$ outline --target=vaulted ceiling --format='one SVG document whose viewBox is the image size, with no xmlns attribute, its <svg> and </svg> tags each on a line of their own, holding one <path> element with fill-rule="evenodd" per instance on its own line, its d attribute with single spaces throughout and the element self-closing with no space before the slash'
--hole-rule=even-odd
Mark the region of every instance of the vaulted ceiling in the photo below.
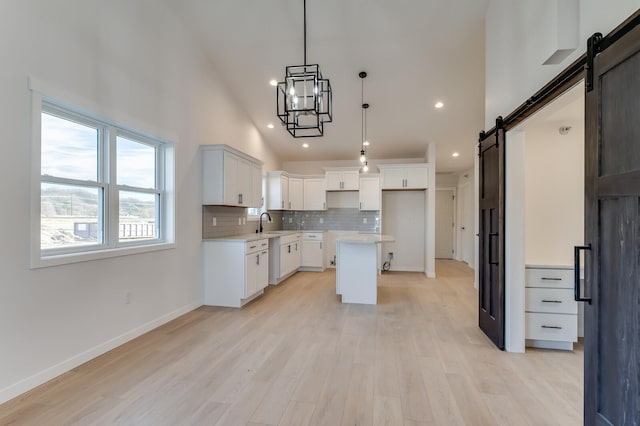
<svg viewBox="0 0 640 426">
<path fill-rule="evenodd" d="M 307 63 L 319 63 L 324 76 L 330 79 L 333 90 L 334 121 L 325 126 L 325 136 L 319 138 L 293 139 L 280 124 L 276 114 L 276 89 L 268 84 L 271 79 L 283 80 L 285 66 L 303 63 L 303 0 L 165 0 L 180 18 L 195 32 L 196 38 L 217 68 L 220 77 L 280 158 L 284 161 L 305 160 L 345 160 L 357 158 L 361 140 L 361 83 L 358 73 L 363 70 L 368 73 L 365 83 L 365 101 L 369 103 L 367 133 L 371 144 L 368 155 L 373 159 L 423 157 L 429 142 L 437 143 L 437 171 L 442 172 L 460 171 L 472 167 L 478 132 L 482 130 L 484 119 L 484 18 L 489 0 L 307 0 Z M 444 102 L 444 108 L 438 110 L 433 106 L 438 101 Z M 453 151 L 460 152 L 460 157 L 452 158 Z M 301 146 L 305 141 L 311 146 L 306 149 Z M 268 123 L 274 123 L 275 129 L 268 129 Z"/>
</svg>

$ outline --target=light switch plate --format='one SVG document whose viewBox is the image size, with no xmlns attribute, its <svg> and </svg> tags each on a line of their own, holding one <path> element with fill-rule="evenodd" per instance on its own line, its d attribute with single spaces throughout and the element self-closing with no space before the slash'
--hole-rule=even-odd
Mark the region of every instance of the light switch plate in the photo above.
<svg viewBox="0 0 640 426">
<path fill-rule="evenodd" d="M 216 217 L 212 217 L 212 226 L 214 226 L 214 228 L 217 224 L 217 222 Z"/>
<path fill-rule="evenodd" d="M 365 218 L 367 217 L 363 218 L 363 224 L 367 224 L 367 218 Z"/>
</svg>

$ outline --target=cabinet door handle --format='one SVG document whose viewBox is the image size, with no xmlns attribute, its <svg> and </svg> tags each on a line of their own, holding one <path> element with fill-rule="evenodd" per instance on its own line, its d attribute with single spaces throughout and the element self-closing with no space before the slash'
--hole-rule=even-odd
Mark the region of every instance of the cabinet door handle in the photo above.
<svg viewBox="0 0 640 426">
<path fill-rule="evenodd" d="M 541 300 L 541 302 L 546 303 L 562 303 L 562 301 L 558 300 L 543 300 L 545 299 Z"/>
<path fill-rule="evenodd" d="M 288 205 L 289 203 L 289 209 L 291 209 L 291 201 L 289 201 Z"/>
<path fill-rule="evenodd" d="M 281 208 L 285 209 L 284 208 L 284 202 L 282 199 L 281 204 Z"/>
<path fill-rule="evenodd" d="M 238 194 L 238 202 L 239 204 L 243 204 L 243 196 L 242 194 Z"/>
<path fill-rule="evenodd" d="M 250 246 L 250 249 L 253 249 L 257 247 L 258 246 L 253 245 L 255 246 Z"/>
<path fill-rule="evenodd" d="M 323 210 L 326 209 L 326 202 L 323 202 Z"/>
<path fill-rule="evenodd" d="M 320 242 L 320 250 L 322 250 L 322 242 Z"/>
<path fill-rule="evenodd" d="M 296 243 L 295 246 L 295 250 L 298 251 L 298 243 Z"/>
<path fill-rule="evenodd" d="M 259 265 L 260 265 L 260 256 L 258 253 L 256 256 L 256 264 Z"/>
<path fill-rule="evenodd" d="M 360 210 L 362 210 L 362 202 L 360 202 Z"/>
<path fill-rule="evenodd" d="M 541 328 L 552 329 L 562 329 L 562 327 L 558 326 L 552 326 L 542 325 Z"/>
<path fill-rule="evenodd" d="M 291 253 L 291 245 L 288 245 L 288 253 Z"/>
<path fill-rule="evenodd" d="M 541 280 L 554 281 L 561 281 L 562 279 L 563 278 L 546 277 L 542 277 Z"/>
</svg>

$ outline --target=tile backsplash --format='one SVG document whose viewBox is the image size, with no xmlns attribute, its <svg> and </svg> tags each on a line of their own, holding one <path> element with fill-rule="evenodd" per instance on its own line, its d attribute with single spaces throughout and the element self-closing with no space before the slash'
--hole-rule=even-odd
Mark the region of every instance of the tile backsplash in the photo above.
<svg viewBox="0 0 640 426">
<path fill-rule="evenodd" d="M 258 221 L 249 221 L 247 220 L 245 224 L 239 225 L 239 219 L 246 218 L 246 208 L 240 207 L 214 206 L 203 206 L 202 222 L 202 237 L 203 239 L 255 233 L 258 228 Z M 266 215 L 263 220 L 263 227 L 265 231 L 273 231 L 282 229 L 282 212 L 275 211 L 270 213 L 272 220 L 271 224 L 267 221 Z M 216 226 L 213 226 L 213 218 L 216 217 Z"/>
<path fill-rule="evenodd" d="M 282 219 L 282 229 L 287 230 L 334 230 L 368 232 L 380 232 L 380 211 L 361 211 L 357 208 L 332 208 L 325 211 L 289 211 L 283 212 Z"/>
<path fill-rule="evenodd" d="M 357 208 L 332 208 L 325 211 L 275 211 L 269 212 L 272 218 L 272 222 L 263 221 L 263 227 L 265 231 L 286 230 L 336 230 L 366 232 L 380 232 L 380 211 L 366 211 L 362 212 Z M 246 208 L 221 206 L 203 206 L 202 225 L 202 238 L 206 239 L 253 233 L 258 229 L 258 221 L 248 221 L 240 226 L 239 220 L 246 219 Z M 214 216 L 216 220 L 216 226 L 212 226 Z"/>
</svg>

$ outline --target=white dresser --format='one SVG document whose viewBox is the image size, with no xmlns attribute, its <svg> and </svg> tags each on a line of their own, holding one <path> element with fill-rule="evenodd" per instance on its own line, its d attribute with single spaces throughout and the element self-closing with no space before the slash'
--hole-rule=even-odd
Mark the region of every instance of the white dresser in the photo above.
<svg viewBox="0 0 640 426">
<path fill-rule="evenodd" d="M 573 350 L 573 343 L 577 342 L 578 330 L 578 305 L 574 298 L 574 268 L 569 266 L 553 266 L 527 265 L 525 289 L 526 294 L 525 315 L 525 329 L 526 345 L 532 347 L 569 350 Z"/>
</svg>

